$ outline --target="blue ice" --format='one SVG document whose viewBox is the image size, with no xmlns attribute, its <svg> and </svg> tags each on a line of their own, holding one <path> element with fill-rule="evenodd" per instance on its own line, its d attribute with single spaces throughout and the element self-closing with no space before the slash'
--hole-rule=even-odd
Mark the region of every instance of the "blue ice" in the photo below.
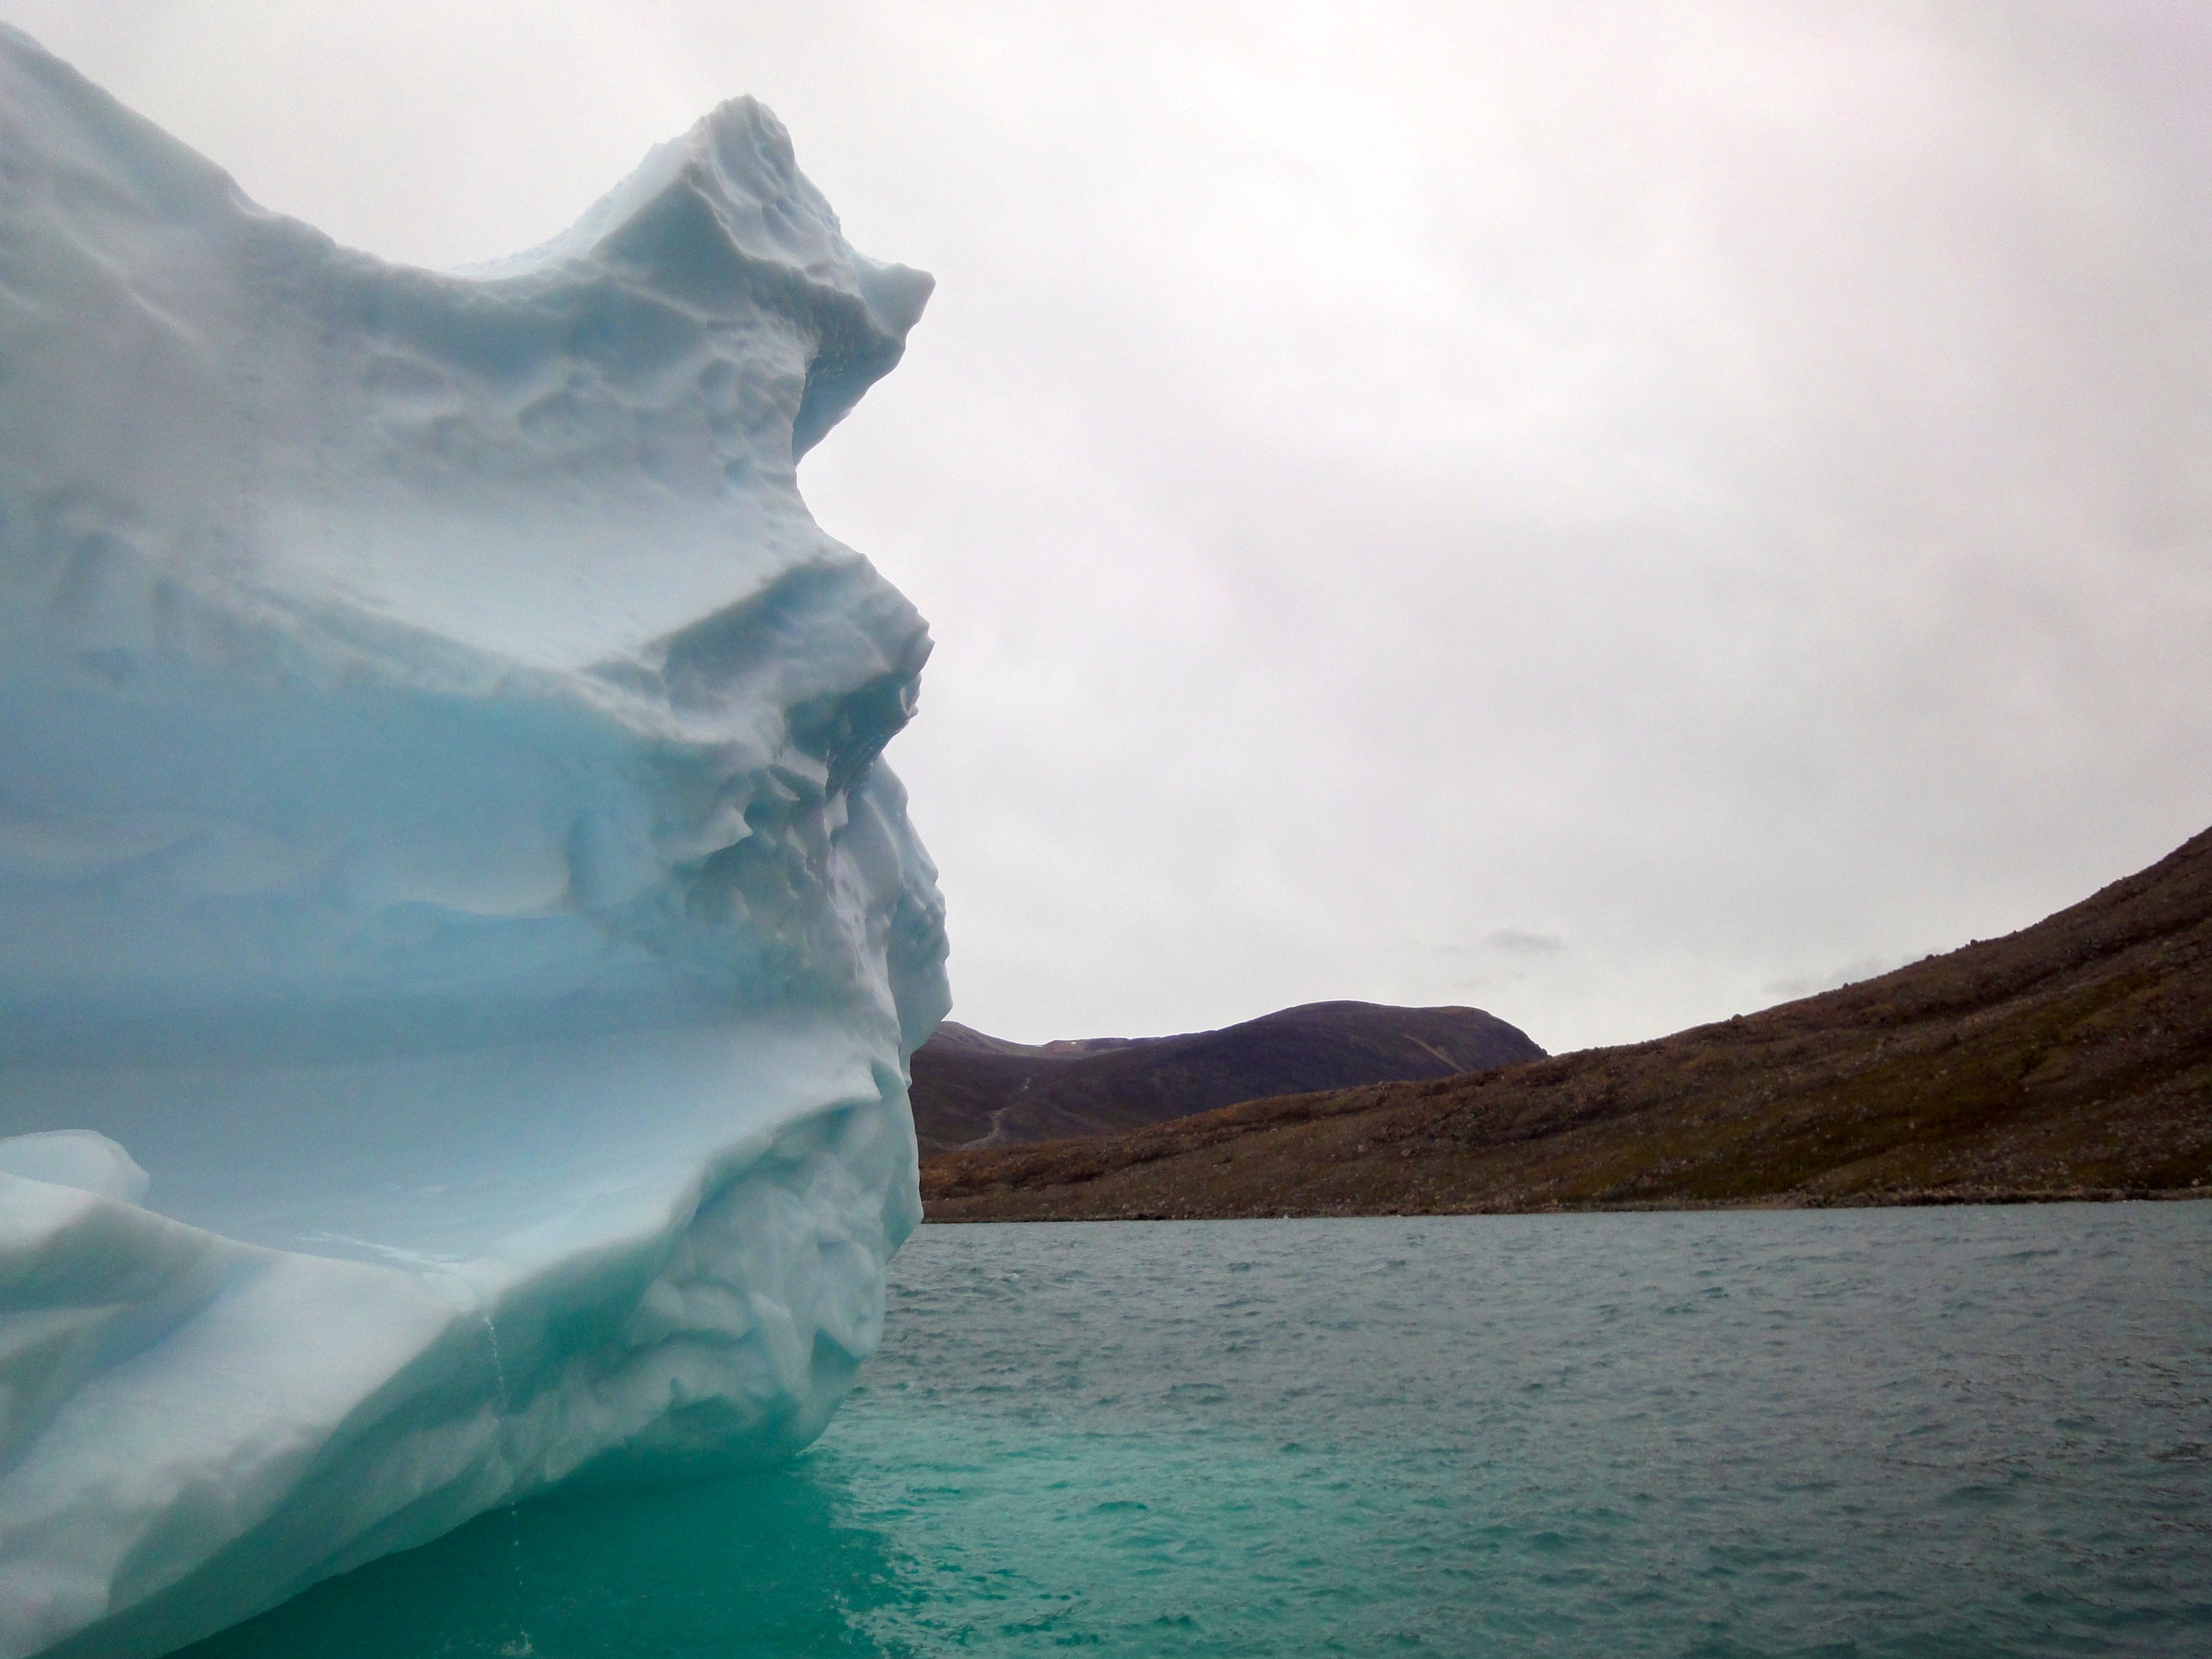
<svg viewBox="0 0 2212 1659">
<path fill-rule="evenodd" d="M 899 357 L 931 279 L 855 253 L 768 110 L 737 99 L 651 156 L 562 238 L 497 265 L 448 274 L 389 265 L 248 202 L 228 178 L 13 31 L 0 30 L 0 1659 L 48 1650 L 149 1656 L 240 1620 L 315 1581 L 550 1486 L 774 1456 L 817 1435 L 880 1334 L 884 1262 L 919 1218 L 905 1060 L 947 1007 L 942 903 L 881 749 L 912 714 L 929 635 L 912 605 L 806 512 L 794 464 Z"/>
</svg>

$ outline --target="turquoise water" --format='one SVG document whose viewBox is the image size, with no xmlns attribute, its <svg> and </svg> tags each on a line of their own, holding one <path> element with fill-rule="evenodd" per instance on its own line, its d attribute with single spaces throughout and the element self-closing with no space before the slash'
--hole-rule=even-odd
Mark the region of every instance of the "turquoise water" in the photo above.
<svg viewBox="0 0 2212 1659">
<path fill-rule="evenodd" d="M 886 1348 L 822 1443 L 788 1469 L 679 1489 L 532 1504 L 336 1581 L 189 1652 L 194 1659 L 425 1659 L 529 1651 L 550 1658 L 1055 1653 L 1158 1656 L 1330 1654 L 1796 1656 L 2212 1655 L 2212 1203 L 1820 1212 L 926 1228 L 897 1259 Z"/>
</svg>

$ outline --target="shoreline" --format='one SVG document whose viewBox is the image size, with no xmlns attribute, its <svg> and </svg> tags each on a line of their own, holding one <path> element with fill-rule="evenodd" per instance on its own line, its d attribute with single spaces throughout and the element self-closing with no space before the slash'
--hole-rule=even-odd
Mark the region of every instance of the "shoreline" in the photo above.
<svg viewBox="0 0 2212 1659">
<path fill-rule="evenodd" d="M 1352 1207 L 1301 1208 L 1277 1212 L 1244 1209 L 1189 1210 L 1132 1209 L 1109 1214 L 1047 1213 L 1030 1209 L 1020 1213 L 933 1213 L 926 1204 L 922 1224 L 1027 1224 L 1376 1218 L 1416 1218 L 1437 1216 L 1507 1216 L 1794 1211 L 1980 1206 L 1996 1207 L 2051 1204 L 2167 1203 L 2212 1200 L 2212 1185 L 2172 1188 L 1949 1188 L 1879 1194 L 1780 1196 L 1718 1200 L 1676 1200 L 1385 1209 Z"/>
</svg>

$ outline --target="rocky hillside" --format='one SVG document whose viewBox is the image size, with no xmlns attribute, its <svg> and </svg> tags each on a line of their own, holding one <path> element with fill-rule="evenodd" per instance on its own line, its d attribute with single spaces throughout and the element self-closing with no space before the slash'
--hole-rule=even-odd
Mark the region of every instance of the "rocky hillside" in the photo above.
<svg viewBox="0 0 2212 1659">
<path fill-rule="evenodd" d="M 935 1219 L 1391 1213 L 1750 1203 L 1838 1204 L 2203 1193 L 2212 1188 L 2212 830 L 2150 867 L 2031 927 L 1832 992 L 1644 1043 L 1538 1060 L 1483 1075 L 1267 1099 L 1109 1139 L 945 1154 L 924 1163 L 927 1212 Z"/>
<path fill-rule="evenodd" d="M 1261 1097 L 1478 1072 L 1541 1055 L 1545 1052 L 1520 1030 L 1481 1011 L 1459 1007 L 1402 1008 L 1341 1000 L 1288 1009 L 1217 1030 L 1146 1039 L 1101 1038 L 1022 1046 L 947 1021 L 915 1056 L 912 1094 L 918 1136 L 925 1153 L 971 1145 L 1000 1146 L 1121 1132 Z"/>
</svg>

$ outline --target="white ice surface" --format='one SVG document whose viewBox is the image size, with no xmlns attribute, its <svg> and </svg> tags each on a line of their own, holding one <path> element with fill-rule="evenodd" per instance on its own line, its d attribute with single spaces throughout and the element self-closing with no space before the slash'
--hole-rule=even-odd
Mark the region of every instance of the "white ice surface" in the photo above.
<svg viewBox="0 0 2212 1659">
<path fill-rule="evenodd" d="M 445 275 L 387 265 L 245 201 L 228 179 L 11 31 L 0 30 L 0 1654 L 159 1655 L 349 1566 L 550 1485 L 776 1455 L 817 1434 L 878 1334 L 884 1261 L 919 1218 L 905 1061 L 946 1007 L 941 903 L 880 749 L 911 714 L 927 634 L 907 601 L 806 514 L 793 465 L 898 357 L 930 279 L 854 253 L 770 113 L 739 99 L 658 151 L 562 239 L 497 265 Z"/>
</svg>

